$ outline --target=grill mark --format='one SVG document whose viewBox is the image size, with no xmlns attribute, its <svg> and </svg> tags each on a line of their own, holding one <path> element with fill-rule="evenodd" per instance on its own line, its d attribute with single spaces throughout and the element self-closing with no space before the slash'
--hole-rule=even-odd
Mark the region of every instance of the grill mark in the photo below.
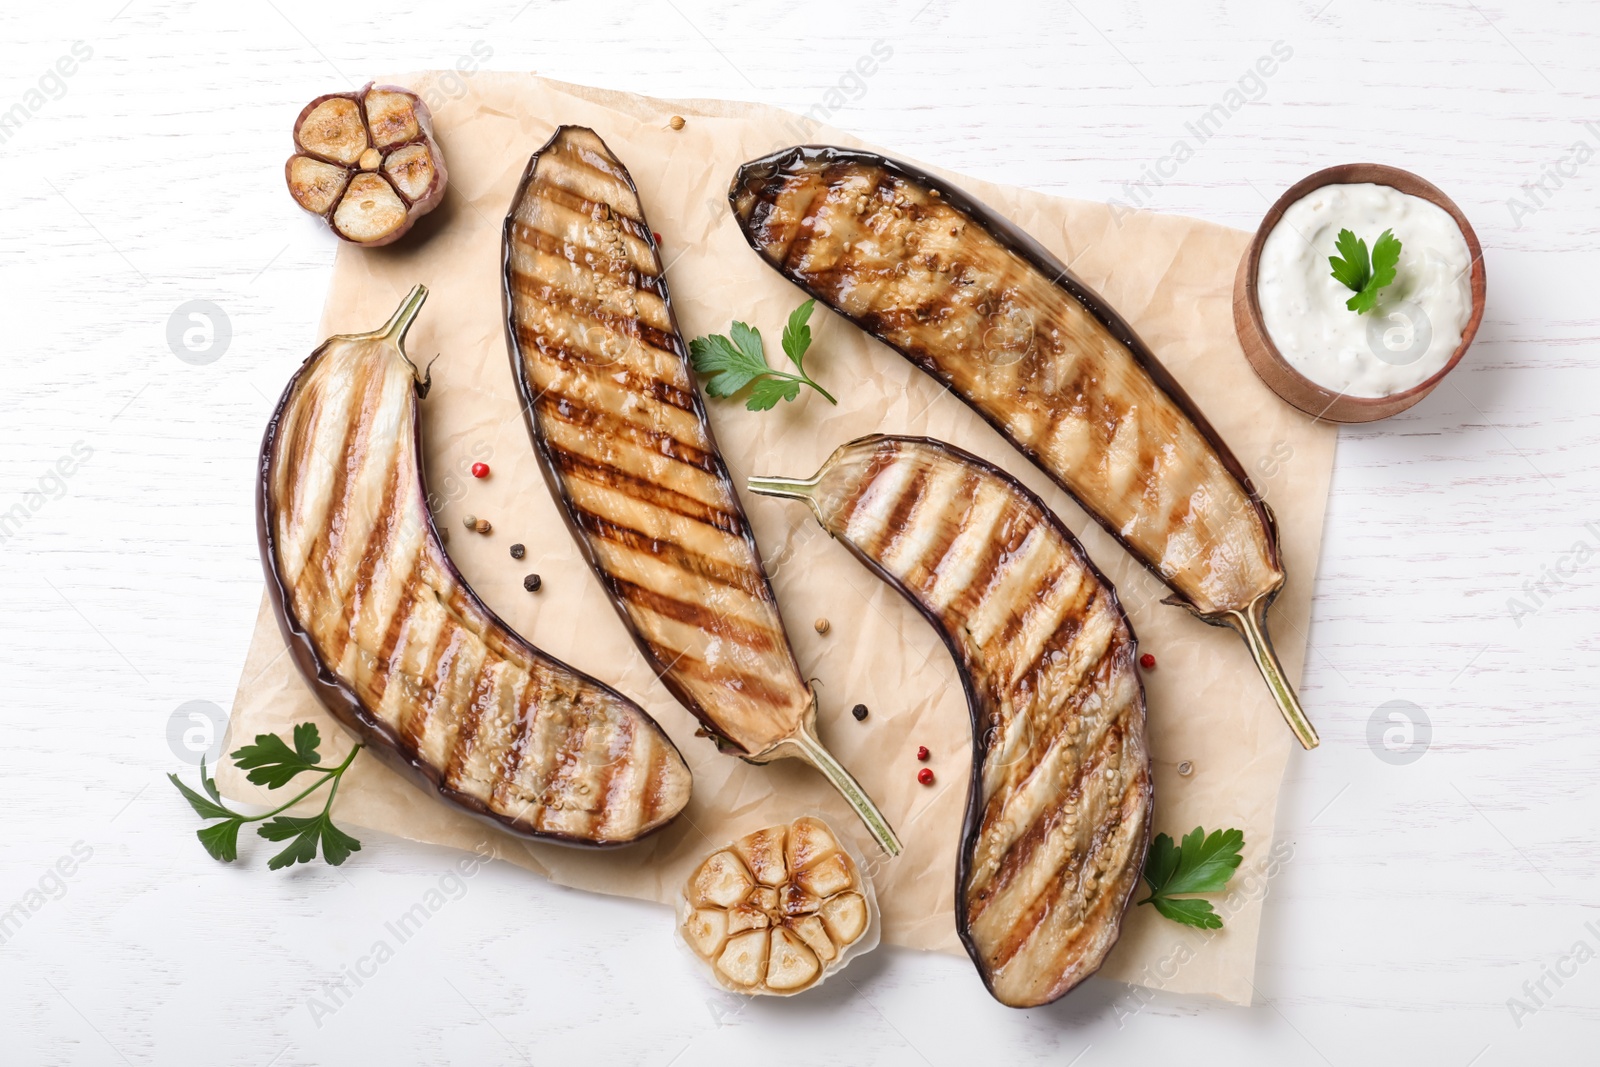
<svg viewBox="0 0 1600 1067">
<path fill-rule="evenodd" d="M 349 504 L 349 478 L 353 467 L 358 470 L 365 457 L 365 433 L 368 423 L 367 391 L 381 387 L 381 376 L 367 374 L 363 366 L 355 375 L 350 395 L 352 401 L 346 416 L 346 428 L 338 454 L 344 457 L 344 463 L 334 465 L 334 475 L 328 489 L 329 506 L 325 524 L 326 534 L 315 543 L 302 570 L 302 580 L 308 575 L 321 576 L 324 592 L 340 606 L 339 619 L 331 621 L 332 633 L 325 635 L 329 663 L 339 663 L 350 638 L 350 627 L 353 623 L 352 602 L 338 583 L 337 562 L 343 553 L 343 539 Z M 301 623 L 309 629 L 316 622 L 303 619 Z"/>
<path fill-rule="evenodd" d="M 705 633 L 722 636 L 748 649 L 764 654 L 778 652 L 778 643 L 769 630 L 744 624 L 730 615 L 722 615 L 709 611 L 699 603 L 686 601 L 649 589 L 624 579 L 612 577 L 609 582 L 619 595 L 631 603 L 665 617 L 694 627 Z"/>
<path fill-rule="evenodd" d="M 892 444 L 877 449 L 861 473 L 854 481 L 854 488 L 848 497 L 843 500 L 832 522 L 842 531 L 849 527 L 862 500 L 868 493 L 879 476 L 899 460 L 898 451 Z"/>
<path fill-rule="evenodd" d="M 598 795 L 596 812 L 603 825 L 606 817 L 605 813 L 612 811 L 610 798 L 623 771 L 631 769 L 636 735 L 632 723 L 623 722 L 619 723 L 618 736 L 613 740 L 607 753 L 608 761 L 602 772 L 597 791 Z"/>
<path fill-rule="evenodd" d="M 729 688 L 731 683 L 737 683 L 736 691 L 745 695 L 753 702 L 762 704 L 770 714 L 777 714 L 793 700 L 794 693 L 772 689 L 763 678 L 743 672 L 727 663 L 714 668 L 688 650 L 678 653 L 673 665 L 673 673 L 692 676 L 707 687 Z"/>
<path fill-rule="evenodd" d="M 392 612 L 375 656 L 375 663 L 382 668 L 370 680 L 372 702 L 376 706 L 382 702 L 390 677 L 398 671 L 393 661 L 401 634 L 411 622 L 411 609 L 415 602 L 422 553 L 417 554 L 402 586 L 401 595 Z"/>
<path fill-rule="evenodd" d="M 584 216 L 597 223 L 612 223 L 637 238 L 643 239 L 646 232 L 635 219 L 611 203 L 590 200 L 559 182 L 551 175 L 542 173 L 536 176 L 528 191 L 536 199 L 545 200 Z M 621 180 L 617 174 L 606 174 L 607 179 Z M 561 162 L 570 163 L 570 155 Z"/>
<path fill-rule="evenodd" d="M 537 229 L 528 223 L 518 220 L 512 225 L 512 239 L 517 244 L 565 260 L 572 265 L 609 278 L 637 291 L 665 299 L 665 288 L 659 275 L 646 272 L 633 265 L 631 260 L 625 260 L 627 266 L 618 269 L 619 261 L 590 249 L 562 241 L 546 231 Z M 533 278 L 532 273 L 517 271 L 523 276 Z"/>
<path fill-rule="evenodd" d="M 592 537 L 611 542 L 670 563 L 687 576 L 705 579 L 742 592 L 759 601 L 770 603 L 774 600 L 770 588 L 745 568 L 731 568 L 671 541 L 652 538 L 638 531 L 614 522 L 574 504 L 569 504 L 568 509 L 575 523 Z"/>
<path fill-rule="evenodd" d="M 576 427 L 593 431 L 605 438 L 622 438 L 644 446 L 658 454 L 719 478 L 723 476 L 713 453 L 681 441 L 669 433 L 649 428 L 608 412 L 590 407 L 564 393 L 546 390 L 535 403 L 535 408 L 541 417 L 550 417 Z M 566 451 L 547 439 L 551 451 Z"/>
<path fill-rule="evenodd" d="M 893 553 L 899 542 L 913 532 L 907 528 L 907 520 L 926 492 L 929 480 L 929 473 L 926 466 L 920 464 L 914 467 L 909 479 L 892 505 L 883 528 L 889 535 L 874 554 L 885 557 Z"/>
<path fill-rule="evenodd" d="M 585 318 L 618 334 L 638 340 L 652 348 L 682 356 L 676 335 L 656 329 L 637 317 L 624 315 L 602 308 L 599 303 L 565 289 L 546 279 L 538 278 L 518 269 L 510 272 L 511 287 L 515 293 L 537 303 L 564 307 L 581 320 Z M 520 333 L 526 324 L 519 313 L 517 324 Z"/>
<path fill-rule="evenodd" d="M 996 971 L 1017 956 L 1028 944 L 1047 918 L 1057 912 L 1070 884 L 1073 889 L 1072 902 L 1077 905 L 1077 936 L 1053 954 L 1054 960 L 1082 955 L 1079 947 L 1087 937 L 1103 932 L 1103 923 L 1097 920 L 1114 900 L 1121 900 L 1121 893 L 1103 891 L 1109 874 L 1111 883 L 1119 885 L 1126 880 L 1124 871 L 1116 869 L 1101 871 L 1092 890 L 1081 885 L 1085 872 L 1092 868 L 1101 856 L 1114 854 L 1124 835 L 1126 805 L 1129 793 L 1141 783 L 1138 775 L 1127 781 L 1122 791 L 1107 798 L 1107 821 L 1099 826 L 1089 849 L 1081 854 L 1073 853 L 1067 858 L 1078 860 L 1060 867 L 1061 876 L 1051 879 L 1039 897 L 1029 903 L 1024 915 L 1030 920 L 1012 925 L 1010 935 L 997 945 L 991 959 Z M 1067 878 L 1067 872 L 1076 872 L 1077 877 Z"/>
<path fill-rule="evenodd" d="M 584 753 L 587 749 L 589 732 L 593 724 L 593 718 L 580 699 L 575 699 L 570 706 L 570 716 L 573 721 L 551 765 L 550 772 L 537 800 L 541 822 L 546 825 L 552 824 L 545 814 L 552 807 L 563 813 L 570 810 L 565 801 L 572 793 L 574 772 L 582 766 Z"/>
<path fill-rule="evenodd" d="M 521 692 L 513 704 L 513 713 L 515 721 L 515 732 L 504 747 L 500 757 L 500 769 L 494 792 L 497 802 L 505 806 L 505 795 L 516 789 L 515 782 L 530 736 L 530 729 L 535 712 L 535 702 L 542 688 L 536 672 L 528 671 L 524 673 L 524 680 Z"/>
<path fill-rule="evenodd" d="M 630 177 L 620 163 L 594 146 L 581 144 L 571 138 L 560 143 L 549 157 L 550 170 L 559 170 L 564 167 L 576 170 L 587 169 L 624 187 L 630 184 Z M 556 185 L 548 175 L 536 174 L 533 186 L 565 188 Z"/>
<path fill-rule="evenodd" d="M 529 345 L 553 363 L 586 368 L 596 367 L 625 375 L 625 386 L 635 394 L 649 397 L 698 417 L 692 394 L 661 379 L 636 373 L 636 369 L 616 364 L 597 364 L 593 360 L 597 353 L 560 344 L 535 331 L 533 327 L 520 322 L 515 325 L 515 335 L 519 348 Z M 525 373 L 525 378 L 537 394 L 544 389 L 529 373 Z M 532 372 L 531 361 L 524 360 L 525 371 Z"/>
<path fill-rule="evenodd" d="M 1026 872 L 1037 850 L 1046 839 L 1050 830 L 1068 809 L 1069 805 L 1046 806 L 1041 814 L 1007 850 L 998 868 L 983 887 L 988 891 L 977 911 L 979 915 Z M 1072 799 L 1071 809 L 1080 809 L 1087 797 L 1089 783 L 1108 761 L 1109 756 L 1119 748 L 1126 731 L 1125 711 L 1110 719 L 1100 743 L 1080 760 L 1071 781 L 1062 788 L 1062 793 Z M 1014 783 L 1011 793 L 1020 793 L 1028 784 L 1032 772 L 1042 764 L 1045 753 L 1041 753 L 1027 776 Z M 1073 860 L 1081 855 L 1075 850 L 1068 853 L 1064 869 L 1071 869 Z M 1095 839 L 1106 836 L 1104 825 L 1096 825 Z M 1079 868 L 1095 855 L 1092 849 L 1079 860 Z M 990 823 L 986 811 L 985 826 Z M 973 890 L 969 887 L 969 900 Z"/>
<path fill-rule="evenodd" d="M 473 752 L 486 701 L 494 690 L 494 669 L 500 661 L 491 651 L 480 663 L 468 691 L 471 695 L 463 705 L 454 741 L 444 762 L 442 782 L 459 791 L 465 767 Z"/>
<path fill-rule="evenodd" d="M 334 661 L 338 662 L 349 643 L 355 640 L 365 602 L 380 561 L 386 561 L 399 499 L 402 493 L 400 484 L 402 467 L 407 466 L 396 454 L 395 461 L 389 467 L 381 506 L 374 518 L 356 575 L 348 594 L 343 600 L 345 625 L 336 629 L 328 647 L 335 652 Z M 381 654 L 373 660 L 375 673 L 387 673 L 386 658 Z M 415 574 L 423 551 L 419 552 L 412 561 L 410 574 Z M 399 611 L 387 621 L 386 631 L 394 626 Z M 378 699 L 388 680 L 385 676 L 378 686 Z M 367 426 L 376 411 L 368 412 Z M 403 589 L 410 591 L 409 585 Z"/>
<path fill-rule="evenodd" d="M 692 521 L 707 525 L 742 540 L 746 531 L 740 515 L 713 507 L 693 498 L 634 475 L 619 467 L 604 466 L 578 454 L 563 449 L 551 448 L 552 456 L 564 479 L 573 479 L 617 490 L 632 499 Z"/>
<path fill-rule="evenodd" d="M 920 556 L 913 560 L 906 561 L 901 578 L 909 586 L 914 582 L 920 600 L 926 601 L 931 597 L 933 585 L 940 565 L 964 527 L 964 523 L 951 521 L 938 521 L 935 536 L 927 541 Z M 967 472 L 951 497 L 942 508 L 944 514 L 964 514 L 969 510 L 974 500 L 980 479 L 974 472 Z"/>
<path fill-rule="evenodd" d="M 433 717 L 436 705 L 448 694 L 451 675 L 460 659 L 459 637 L 463 632 L 453 619 L 447 615 L 439 629 L 426 669 L 420 676 L 425 680 L 432 680 L 432 698 L 425 702 L 418 702 L 397 726 L 397 732 L 403 739 L 411 756 L 421 752 L 422 742 Z"/>
</svg>

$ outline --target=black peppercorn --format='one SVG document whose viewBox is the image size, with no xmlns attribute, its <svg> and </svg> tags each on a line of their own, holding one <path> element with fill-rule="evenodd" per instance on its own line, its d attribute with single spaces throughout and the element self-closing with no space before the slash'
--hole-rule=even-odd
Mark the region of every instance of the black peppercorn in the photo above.
<svg viewBox="0 0 1600 1067">
<path fill-rule="evenodd" d="M 865 704 L 859 703 L 852 708 L 852 714 L 857 721 L 864 721 L 868 716 L 868 709 Z"/>
<path fill-rule="evenodd" d="M 538 592 L 543 584 L 538 574 L 529 574 L 524 579 L 523 585 L 526 590 L 532 592 Z"/>
<path fill-rule="evenodd" d="M 520 560 L 525 556 L 525 546 L 519 543 L 511 545 L 509 550 L 512 558 Z"/>
</svg>

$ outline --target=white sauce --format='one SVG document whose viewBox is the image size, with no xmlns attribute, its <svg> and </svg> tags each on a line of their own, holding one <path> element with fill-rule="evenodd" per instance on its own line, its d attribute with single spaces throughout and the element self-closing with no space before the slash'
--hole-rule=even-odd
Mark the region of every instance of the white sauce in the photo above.
<svg viewBox="0 0 1600 1067">
<path fill-rule="evenodd" d="M 1258 296 L 1266 328 L 1281 355 L 1302 375 L 1331 390 L 1358 397 L 1385 397 L 1417 386 L 1441 370 L 1456 350 L 1472 311 L 1470 256 L 1465 238 L 1449 214 L 1431 202 L 1382 184 L 1328 184 L 1291 205 L 1264 242 L 1258 269 Z M 1362 315 L 1347 309 L 1346 303 L 1355 293 L 1333 277 L 1328 257 L 1337 255 L 1336 239 L 1345 227 L 1373 248 L 1383 231 L 1390 228 L 1402 244 L 1395 281 L 1380 292 L 1376 308 Z"/>
</svg>

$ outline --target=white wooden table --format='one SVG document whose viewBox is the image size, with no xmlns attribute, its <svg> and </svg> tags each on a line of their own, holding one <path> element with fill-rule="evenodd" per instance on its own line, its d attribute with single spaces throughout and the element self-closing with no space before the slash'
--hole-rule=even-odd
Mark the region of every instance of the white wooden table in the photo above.
<svg viewBox="0 0 1600 1067">
<path fill-rule="evenodd" d="M 24 1064 L 604 1063 L 1101 1064 L 1141 1062 L 1491 1065 L 1590 1061 L 1600 1026 L 1600 745 L 1594 694 L 1600 546 L 1600 310 L 1600 9 L 1581 0 L 1462 4 L 1341 0 L 1046 5 L 998 2 L 565 2 L 360 6 L 298 0 L 98 0 L 9 7 L 0 17 L 0 280 L 6 324 L 0 404 L 0 647 L 8 683 L 0 715 L 0 1062 Z M 1272 197 L 1304 173 L 1336 161 L 1375 160 L 1411 168 L 1440 183 L 1472 218 L 1486 251 L 1490 300 L 1479 340 L 1453 379 L 1407 415 L 1341 435 L 1303 694 L 1326 743 L 1292 760 L 1279 822 L 1293 855 L 1271 886 L 1253 1008 L 1157 995 L 1146 1004 L 1096 980 L 1049 1009 L 1016 1013 L 990 1001 L 966 961 L 880 949 L 812 998 L 746 1006 L 710 992 L 682 966 L 661 908 L 567 892 L 500 865 L 480 871 L 381 967 L 360 966 L 386 922 L 439 886 L 455 855 L 373 835 L 352 863 L 283 873 L 211 863 L 191 837 L 196 821 L 162 777 L 180 769 L 167 730 L 185 703 L 229 704 L 260 594 L 251 473 L 270 402 L 312 345 L 334 241 L 288 205 L 280 177 L 291 118 L 310 96 L 359 84 L 371 72 L 455 66 L 475 64 L 660 95 L 741 97 L 805 111 L 907 154 L 985 178 L 1252 227 Z M 1432 735 L 1406 764 L 1369 739 L 1369 724 L 1391 700 L 1422 710 Z M 196 299 L 222 309 L 227 332 L 168 342 L 175 311 Z M 1292 53 L 1264 78 L 1255 66 L 1276 44 Z M 854 72 L 875 45 L 884 58 L 869 77 Z M 1206 141 L 1189 128 L 1213 113 Z"/>
</svg>

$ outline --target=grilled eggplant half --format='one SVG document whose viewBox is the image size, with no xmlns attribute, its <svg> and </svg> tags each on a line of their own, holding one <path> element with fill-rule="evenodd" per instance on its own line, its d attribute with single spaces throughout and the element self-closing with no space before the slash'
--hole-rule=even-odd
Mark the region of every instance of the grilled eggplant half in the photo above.
<svg viewBox="0 0 1600 1067">
<path fill-rule="evenodd" d="M 589 845 L 625 844 L 662 826 L 680 812 L 689 799 L 692 776 L 672 741 L 639 705 L 526 643 L 479 600 L 445 554 L 430 518 L 422 478 L 417 409 L 429 383 L 404 353 L 403 340 L 427 294 L 417 285 L 387 325 L 369 334 L 336 336 L 319 347 L 292 378 L 267 428 L 261 454 L 258 527 L 269 590 L 284 637 L 309 685 L 332 714 L 380 757 L 426 789 L 503 829 L 529 837 Z"/>
<path fill-rule="evenodd" d="M 798 666 L 738 495 L 718 449 L 677 327 L 658 251 L 630 174 L 592 129 L 562 126 L 530 161 L 504 226 L 504 295 L 509 351 L 529 430 L 547 480 L 582 551 L 647 660 L 669 690 L 725 749 L 755 763 L 796 756 L 823 771 L 890 855 L 899 853 L 899 840 L 860 786 L 824 748 L 815 733 L 816 698 Z"/>
<path fill-rule="evenodd" d="M 973 727 L 973 766 L 957 868 L 957 932 L 992 994 L 1007 1006 L 1030 1007 L 1054 1001 L 1098 969 L 1115 942 L 1147 851 L 1152 802 L 1143 687 L 1136 670 L 1136 639 L 1113 589 L 1087 558 L 1078 542 L 1041 501 L 1008 475 L 955 447 L 925 438 L 870 436 L 844 445 L 809 479 L 751 478 L 748 486 L 758 493 L 803 500 L 830 534 L 914 604 L 937 627 L 956 660 L 966 690 Z"/>
<path fill-rule="evenodd" d="M 830 147 L 795 147 L 744 164 L 729 190 L 733 210 L 750 245 L 779 272 L 942 382 L 1054 479 L 1175 594 L 1171 599 L 1210 624 L 1231 626 L 1242 634 L 1291 729 L 1307 749 L 1318 739 L 1273 651 L 1264 616 L 1284 581 L 1274 518 L 1221 438 L 1129 325 L 1033 239 L 958 189 L 918 169 L 873 154 Z"/>
</svg>

